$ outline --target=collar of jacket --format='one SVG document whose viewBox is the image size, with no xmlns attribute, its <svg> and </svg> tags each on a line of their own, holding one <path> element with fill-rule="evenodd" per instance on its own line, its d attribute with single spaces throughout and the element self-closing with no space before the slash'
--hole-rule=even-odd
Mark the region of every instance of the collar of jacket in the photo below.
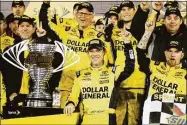
<svg viewBox="0 0 187 125">
<path fill-rule="evenodd" d="M 162 65 L 161 66 L 161 67 L 166 69 L 167 70 L 177 69 L 181 69 L 182 68 L 182 64 L 181 63 L 173 67 L 169 66 L 166 62 Z"/>
<path fill-rule="evenodd" d="M 101 67 L 97 68 L 95 68 L 91 66 L 90 67 L 91 70 L 100 71 L 101 71 L 106 68 L 107 68 L 106 64 L 103 64 Z"/>
</svg>

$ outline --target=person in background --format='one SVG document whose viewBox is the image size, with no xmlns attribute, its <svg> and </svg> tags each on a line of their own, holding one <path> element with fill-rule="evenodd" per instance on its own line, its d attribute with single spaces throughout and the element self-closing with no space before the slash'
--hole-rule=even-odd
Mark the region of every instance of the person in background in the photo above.
<svg viewBox="0 0 187 125">
<path fill-rule="evenodd" d="M 15 16 L 23 16 L 25 11 L 25 6 L 23 1 L 22 0 L 18 1 L 14 0 L 13 2 L 12 0 L 12 4 L 11 11 L 13 12 L 6 17 L 6 22 L 8 23 L 11 18 Z"/>
<path fill-rule="evenodd" d="M 2 54 L 5 50 L 8 47 L 14 44 L 14 39 L 11 37 L 7 36 L 6 31 L 6 27 L 7 27 L 6 23 L 5 18 L 2 12 L 0 12 L 0 92 L 1 90 L 0 96 L 0 100 L 1 104 L 0 105 L 1 105 L 0 109 L 0 113 L 1 115 L 3 111 L 2 106 L 4 106 L 6 103 L 6 90 L 3 80 L 4 82 L 2 75 L 3 63 Z"/>
<path fill-rule="evenodd" d="M 18 20 L 16 20 L 16 17 L 19 17 L 24 15 L 25 10 L 25 6 L 23 1 L 21 0 L 22 1 L 18 1 L 14 0 L 13 2 L 12 0 L 12 4 L 11 11 L 13 12 L 6 17 L 7 29 L 7 34 L 12 37 L 15 38 L 18 36 L 17 31 L 17 30 L 18 24 L 17 26 Z"/>
<path fill-rule="evenodd" d="M 104 18 L 101 18 L 97 20 L 95 24 L 95 27 L 96 31 L 104 33 L 104 29 L 105 27 L 104 22 Z"/>
<path fill-rule="evenodd" d="M 13 45 L 14 41 L 14 38 L 11 37 L 7 35 L 6 30 L 7 25 L 3 14 L 4 13 L 0 12 L 0 49 L 1 53 L 3 53 L 5 48 L 11 45 Z"/>
<path fill-rule="evenodd" d="M 80 97 L 82 105 L 83 103 L 83 108 L 82 125 L 95 124 L 103 125 L 104 124 L 112 125 L 116 125 L 115 109 L 116 103 L 116 98 L 118 98 L 116 95 L 116 87 L 118 87 L 122 80 L 126 79 L 130 76 L 134 69 L 134 56 L 133 52 L 132 45 L 127 42 L 125 46 L 124 52 L 126 57 L 127 57 L 126 62 L 125 60 L 126 65 L 131 66 L 127 69 L 125 66 L 124 68 L 112 66 L 107 66 L 104 62 L 104 55 L 106 54 L 106 50 L 105 49 L 104 44 L 101 40 L 97 39 L 93 39 L 89 41 L 88 50 L 88 54 L 91 61 L 90 67 L 84 69 L 77 72 L 77 76 L 75 80 L 74 79 L 74 84 L 71 92 L 65 107 L 64 109 L 64 113 L 69 115 L 73 113 L 75 111 L 75 107 L 78 105 L 79 99 Z M 128 52 L 132 50 L 132 53 Z"/>
</svg>

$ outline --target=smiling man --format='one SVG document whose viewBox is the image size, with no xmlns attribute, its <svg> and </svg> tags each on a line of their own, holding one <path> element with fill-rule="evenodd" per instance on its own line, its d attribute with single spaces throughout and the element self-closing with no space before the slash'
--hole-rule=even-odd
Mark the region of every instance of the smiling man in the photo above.
<svg viewBox="0 0 187 125">
<path fill-rule="evenodd" d="M 77 106 L 79 101 L 79 96 L 83 105 L 83 107 L 82 124 L 86 125 L 91 124 L 97 124 L 102 125 L 106 124 L 111 125 L 115 125 L 116 123 L 115 113 L 116 103 L 116 98 L 118 98 L 117 93 L 116 95 L 117 88 L 123 80 L 129 77 L 132 73 L 134 69 L 134 55 L 132 47 L 132 45 L 128 43 L 125 44 L 125 48 L 124 51 L 126 58 L 125 65 L 131 66 L 129 68 L 123 67 L 123 68 L 118 66 L 116 67 L 107 66 L 104 62 L 104 56 L 106 52 L 104 44 L 101 40 L 97 39 L 94 39 L 89 42 L 88 47 L 88 55 L 90 58 L 91 62 L 90 67 L 77 72 L 77 76 L 75 80 L 74 79 L 74 84 L 70 95 L 66 104 L 66 106 L 64 109 L 64 113 L 70 115 L 75 111 L 75 107 Z"/>
</svg>

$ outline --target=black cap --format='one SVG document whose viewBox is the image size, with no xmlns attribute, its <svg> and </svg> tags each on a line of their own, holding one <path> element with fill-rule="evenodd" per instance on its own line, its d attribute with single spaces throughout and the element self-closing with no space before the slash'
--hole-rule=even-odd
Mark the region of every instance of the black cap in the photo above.
<svg viewBox="0 0 187 125">
<path fill-rule="evenodd" d="M 100 49 L 100 50 L 105 49 L 105 46 L 103 42 L 99 39 L 92 39 L 91 41 L 90 39 L 88 46 L 88 50 L 93 49 L 93 48 Z"/>
<path fill-rule="evenodd" d="M 18 20 L 19 21 L 21 17 L 22 16 L 16 16 L 12 15 L 9 17 L 9 21 L 8 19 L 7 24 L 14 22 L 16 20 Z"/>
<path fill-rule="evenodd" d="M 80 10 L 84 8 L 88 9 L 88 11 L 93 12 L 94 12 L 94 9 L 91 3 L 87 2 L 81 2 L 78 8 L 78 10 Z"/>
<path fill-rule="evenodd" d="M 12 7 L 15 7 L 16 5 L 25 6 L 23 1 L 21 0 L 19 1 L 13 1 L 12 3 Z"/>
<path fill-rule="evenodd" d="M 5 18 L 2 12 L 0 12 L 0 20 L 5 20 Z"/>
<path fill-rule="evenodd" d="M 19 18 L 19 22 L 18 25 L 19 25 L 23 22 L 27 22 L 33 25 L 34 25 L 34 23 L 35 19 L 25 15 L 24 15 Z"/>
<path fill-rule="evenodd" d="M 96 25 L 104 25 L 104 20 L 105 19 L 101 18 L 97 20 L 95 24 Z"/>
<path fill-rule="evenodd" d="M 82 2 L 78 2 L 74 4 L 73 9 L 74 11 L 81 3 Z"/>
<path fill-rule="evenodd" d="M 125 1 L 120 4 L 119 10 L 120 12 L 122 8 L 125 7 L 134 8 L 134 3 L 131 1 Z"/>
<path fill-rule="evenodd" d="M 182 51 L 183 50 L 182 43 L 182 42 L 178 40 L 179 41 L 175 40 L 170 40 L 172 41 L 169 41 L 167 45 L 165 50 L 167 50 L 171 48 L 175 48 L 179 50 L 177 51 Z"/>
<path fill-rule="evenodd" d="M 169 16 L 171 14 L 175 14 L 180 17 L 182 18 L 182 16 L 179 9 L 178 8 L 174 8 L 172 7 L 167 9 L 164 17 Z"/>
<path fill-rule="evenodd" d="M 164 7 L 168 8 L 169 7 L 179 8 L 179 5 L 177 1 L 167 1 L 164 6 Z"/>
<path fill-rule="evenodd" d="M 113 5 L 109 10 L 110 11 L 116 11 L 114 12 L 119 13 L 119 7 L 117 5 Z"/>
<path fill-rule="evenodd" d="M 109 16 L 116 16 L 118 19 L 118 13 L 114 11 L 109 11 L 104 15 L 109 18 L 111 17 Z"/>
</svg>

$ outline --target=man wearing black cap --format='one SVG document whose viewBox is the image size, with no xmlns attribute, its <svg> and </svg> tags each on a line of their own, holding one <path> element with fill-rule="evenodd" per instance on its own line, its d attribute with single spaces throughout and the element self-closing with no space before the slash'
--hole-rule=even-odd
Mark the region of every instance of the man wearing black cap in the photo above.
<svg viewBox="0 0 187 125">
<path fill-rule="evenodd" d="M 182 16 L 179 9 L 177 8 L 168 8 L 165 13 L 164 20 L 164 24 L 161 26 L 156 28 L 154 32 L 155 38 L 154 40 L 153 38 L 154 43 L 153 52 L 149 51 L 151 53 L 149 54 L 152 60 L 159 61 L 165 61 L 164 50 L 165 46 L 167 45 L 167 41 L 172 40 L 170 39 L 180 40 L 180 43 L 181 41 L 184 47 L 184 50 L 185 56 L 183 59 L 183 66 L 187 66 L 186 62 L 187 52 L 187 41 L 186 43 L 187 35 L 187 31 L 186 27 L 183 23 Z"/>
<path fill-rule="evenodd" d="M 146 57 L 146 48 L 148 41 L 148 39 L 144 39 L 139 42 L 137 49 L 138 63 L 139 61 L 141 71 L 145 72 L 149 79 L 147 81 L 147 86 L 146 99 L 144 104 L 143 117 L 143 124 L 177 124 L 177 121 L 171 121 L 174 117 L 178 117 L 180 119 L 184 119 L 187 117 L 183 114 L 186 114 L 186 95 L 187 95 L 186 91 L 187 85 L 186 87 L 187 74 L 186 69 L 182 68 L 182 64 L 181 62 L 184 55 L 182 42 L 179 40 L 171 39 L 167 41 L 167 39 L 163 40 L 168 42 L 167 43 L 164 47 L 164 52 L 163 52 L 166 59 L 166 60 L 162 62 L 158 61 L 153 61 Z M 147 31 L 152 32 L 154 28 L 154 23 L 147 23 L 146 26 Z M 181 100 L 177 100 L 177 98 L 181 98 Z M 183 118 L 180 116 L 184 116 Z"/>
<path fill-rule="evenodd" d="M 116 99 L 117 97 L 116 92 L 118 87 L 122 80 L 128 78 L 133 71 L 134 69 L 134 56 L 133 52 L 132 45 L 128 43 L 126 43 L 124 51 L 126 57 L 125 66 L 130 66 L 128 70 L 124 67 L 113 67 L 107 66 L 104 62 L 104 56 L 106 53 L 105 46 L 103 42 L 101 40 L 97 39 L 93 39 L 89 41 L 88 48 L 88 54 L 91 61 L 90 67 L 87 68 L 77 72 L 76 74 L 77 76 L 75 80 L 74 79 L 74 84 L 70 95 L 66 104 L 66 106 L 64 109 L 64 113 L 69 115 L 73 113 L 79 101 L 79 94 L 82 98 L 81 101 L 83 105 L 83 110 L 82 123 L 80 124 L 90 125 L 88 124 L 109 125 L 116 125 L 115 111 L 116 105 Z"/>
<path fill-rule="evenodd" d="M 1 52 L 0 53 L 2 53 L 6 47 L 7 47 L 13 44 L 14 39 L 11 37 L 7 35 L 6 30 L 6 26 L 7 28 L 6 22 L 4 16 L 2 12 L 0 12 L 0 50 Z"/>
<path fill-rule="evenodd" d="M 8 22 L 12 17 L 16 16 L 20 16 L 24 15 L 25 10 L 25 6 L 23 1 L 12 1 L 12 8 L 11 6 L 12 13 L 6 17 L 6 22 Z"/>
<path fill-rule="evenodd" d="M 61 93 L 65 93 L 67 94 L 60 96 L 63 98 L 61 106 L 64 107 L 68 96 L 71 90 L 73 83 L 73 79 L 75 78 L 76 70 L 80 70 L 90 66 L 89 62 L 90 63 L 87 53 L 88 41 L 95 38 L 100 39 L 103 41 L 105 41 L 103 33 L 96 31 L 93 24 L 94 13 L 94 9 L 91 3 L 87 2 L 81 2 L 78 7 L 76 15 L 76 20 L 77 18 L 78 25 L 75 26 L 64 30 L 50 21 L 49 17 L 47 17 L 47 9 L 51 6 L 45 2 L 42 5 L 40 12 L 43 17 L 42 19 L 41 17 L 42 24 L 47 26 L 43 28 L 49 28 L 53 30 L 63 41 L 63 44 L 70 48 L 72 50 L 76 52 L 80 57 L 80 62 L 79 62 L 75 65 L 68 68 L 64 70 L 63 71 L 60 83 L 59 84 L 60 89 L 64 92 Z M 106 45 L 106 54 L 105 63 L 108 63 L 108 59 L 110 64 L 114 64 L 113 56 L 110 46 L 110 42 L 105 42 Z"/>
</svg>

